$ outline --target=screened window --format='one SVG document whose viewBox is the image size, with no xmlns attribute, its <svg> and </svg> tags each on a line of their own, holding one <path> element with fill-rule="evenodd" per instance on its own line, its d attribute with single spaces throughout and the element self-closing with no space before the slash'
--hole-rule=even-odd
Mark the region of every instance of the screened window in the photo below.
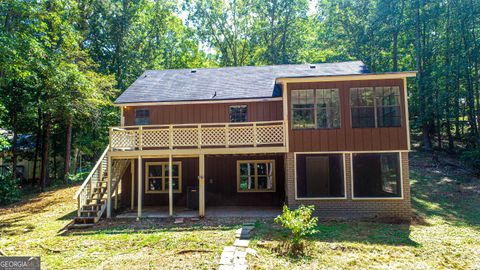
<svg viewBox="0 0 480 270">
<path fill-rule="evenodd" d="M 146 162 L 146 193 L 168 193 L 169 189 L 169 162 Z M 181 179 L 181 162 L 173 162 L 172 167 L 172 182 L 173 190 L 176 194 L 181 192 L 182 177 Z"/>
<path fill-rule="evenodd" d="M 308 89 L 306 90 L 296 90 L 292 91 L 292 111 L 293 129 L 311 128 L 316 128 L 320 129 L 325 128 L 340 128 L 340 104 L 339 89 Z"/>
<path fill-rule="evenodd" d="M 267 160 L 265 161 L 237 161 L 237 192 L 275 192 L 275 160 Z"/>
<path fill-rule="evenodd" d="M 362 88 L 350 88 L 350 100 L 352 124 L 352 128 L 379 127 L 397 127 L 401 126 L 401 119 L 400 100 L 399 87 L 366 87 Z"/>
<path fill-rule="evenodd" d="M 397 127 L 401 126 L 400 96 L 399 87 L 375 87 L 376 95 L 376 99 L 377 123 L 378 127 Z"/>
<path fill-rule="evenodd" d="M 136 109 L 135 112 L 135 125 L 149 125 L 150 123 L 149 110 L 147 109 Z"/>
<path fill-rule="evenodd" d="M 375 197 L 401 197 L 401 183 L 399 153 L 383 153 L 381 154 L 353 154 L 353 173 L 354 197 L 362 198 Z"/>
<path fill-rule="evenodd" d="M 345 197 L 343 157 L 341 154 L 333 154 L 325 155 L 296 155 L 296 178 L 297 198 L 326 198 Z"/>
<path fill-rule="evenodd" d="M 247 105 L 241 105 L 239 106 L 230 106 L 229 109 L 229 114 L 230 122 L 247 122 L 248 120 L 248 109 Z"/>
</svg>

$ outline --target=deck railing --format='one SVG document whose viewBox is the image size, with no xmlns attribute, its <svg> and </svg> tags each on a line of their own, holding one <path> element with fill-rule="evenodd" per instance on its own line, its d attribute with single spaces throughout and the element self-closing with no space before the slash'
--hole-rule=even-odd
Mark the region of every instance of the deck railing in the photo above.
<svg viewBox="0 0 480 270">
<path fill-rule="evenodd" d="M 162 125 L 135 126 L 113 127 L 110 128 L 110 147 L 112 151 L 119 150 L 169 149 L 182 148 L 234 147 L 286 146 L 284 121 L 267 121 L 265 122 L 220 123 L 194 124 Z"/>
</svg>

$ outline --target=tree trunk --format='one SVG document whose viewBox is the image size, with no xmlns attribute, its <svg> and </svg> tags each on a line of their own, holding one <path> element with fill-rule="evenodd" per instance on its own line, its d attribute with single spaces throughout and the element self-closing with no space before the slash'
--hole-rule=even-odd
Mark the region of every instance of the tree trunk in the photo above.
<svg viewBox="0 0 480 270">
<path fill-rule="evenodd" d="M 423 74 L 421 61 L 422 59 L 421 32 L 420 11 L 420 0 L 416 0 L 415 21 L 416 43 L 415 41 L 416 53 L 416 65 L 418 73 L 417 74 L 417 84 L 419 95 L 419 102 L 421 118 L 422 126 L 422 136 L 423 148 L 426 150 L 431 150 L 430 129 L 428 119 L 426 106 L 428 105 L 426 102 L 426 93 L 424 92 L 423 81 Z"/>
<path fill-rule="evenodd" d="M 46 116 L 44 120 L 44 125 L 42 155 L 41 177 L 41 190 L 44 191 L 46 187 L 49 182 L 48 168 L 49 162 L 49 144 L 51 128 L 50 117 Z"/>
<path fill-rule="evenodd" d="M 38 108 L 37 109 L 37 113 L 38 117 L 37 120 L 37 128 L 35 146 L 34 159 L 33 178 L 33 183 L 31 184 L 36 184 L 37 167 L 37 163 L 39 152 L 40 145 L 41 141 L 40 139 L 42 135 L 42 124 L 41 126 L 42 118 L 41 120 L 42 112 L 39 104 L 37 104 Z M 41 179 L 39 183 L 37 183 L 40 187 L 41 185 Z"/>
<path fill-rule="evenodd" d="M 66 185 L 69 181 L 70 161 L 71 146 L 72 132 L 73 123 L 71 119 L 69 117 L 67 125 L 66 137 L 65 156 L 65 160 L 64 165 L 65 163 L 64 172 L 64 182 Z"/>
</svg>

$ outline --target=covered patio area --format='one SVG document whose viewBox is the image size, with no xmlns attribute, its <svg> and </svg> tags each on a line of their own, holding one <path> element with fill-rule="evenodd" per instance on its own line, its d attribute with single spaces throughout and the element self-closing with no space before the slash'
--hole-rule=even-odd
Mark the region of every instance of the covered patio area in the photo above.
<svg viewBox="0 0 480 270">
<path fill-rule="evenodd" d="M 206 208 L 206 215 L 210 218 L 228 218 L 232 217 L 249 218 L 273 218 L 280 214 L 282 210 L 281 207 L 275 207 L 265 206 L 261 207 L 241 206 L 214 206 Z M 142 215 L 143 218 L 168 218 L 170 217 L 167 205 L 157 207 L 144 207 Z M 173 214 L 173 217 L 191 218 L 198 218 L 199 216 L 198 211 L 185 208 L 176 208 Z M 117 214 L 115 218 L 137 218 L 137 211 L 131 210 L 126 210 Z"/>
</svg>

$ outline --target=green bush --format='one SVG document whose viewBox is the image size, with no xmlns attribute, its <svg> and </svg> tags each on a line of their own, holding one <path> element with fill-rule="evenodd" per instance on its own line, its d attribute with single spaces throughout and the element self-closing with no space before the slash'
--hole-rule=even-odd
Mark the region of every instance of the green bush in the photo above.
<svg viewBox="0 0 480 270">
<path fill-rule="evenodd" d="M 5 173 L 7 174 L 0 175 L 0 205 L 4 205 L 9 204 L 15 202 L 19 200 L 21 196 L 21 192 L 19 186 L 19 180 L 17 179 L 13 179 L 11 174 L 9 173 Z"/>
<path fill-rule="evenodd" d="M 287 247 L 294 255 L 302 254 L 304 252 L 304 248 L 303 237 L 310 234 L 314 233 L 318 218 L 314 217 L 311 217 L 314 207 L 313 205 L 307 206 L 301 205 L 298 209 L 294 210 L 290 210 L 286 204 L 283 208 L 283 213 L 275 218 L 275 222 L 281 224 L 285 228 L 289 230 L 291 234 L 290 243 Z"/>
<path fill-rule="evenodd" d="M 468 150 L 467 150 L 462 153 L 461 158 L 464 162 L 470 166 L 476 171 L 478 175 L 480 171 L 480 149 L 478 148 L 473 148 Z"/>
</svg>

